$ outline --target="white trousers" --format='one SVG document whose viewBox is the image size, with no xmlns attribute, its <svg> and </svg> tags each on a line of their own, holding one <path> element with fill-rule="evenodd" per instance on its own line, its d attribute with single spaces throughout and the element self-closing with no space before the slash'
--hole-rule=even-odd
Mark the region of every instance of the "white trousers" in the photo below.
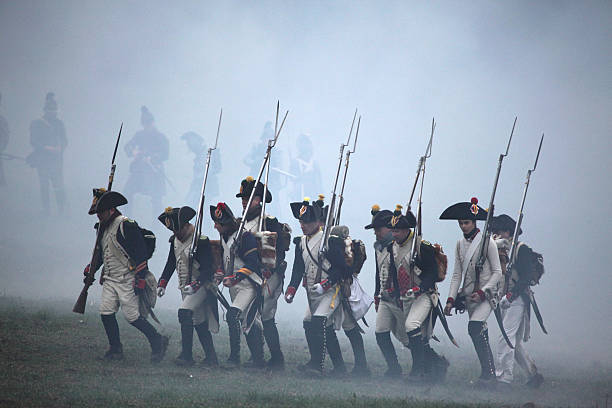
<svg viewBox="0 0 612 408">
<path fill-rule="evenodd" d="M 409 341 L 405 327 L 405 325 L 408 314 L 407 308 L 402 309 L 392 302 L 381 300 L 378 307 L 375 332 L 377 333 L 392 332 L 395 337 L 407 348 L 409 344 Z"/>
<path fill-rule="evenodd" d="M 283 289 L 284 275 L 277 273 L 273 273 L 262 288 L 263 292 L 263 301 L 262 320 L 266 321 L 274 318 L 277 310 L 278 301 Z"/>
<path fill-rule="evenodd" d="M 530 377 L 536 374 L 536 368 L 534 362 L 527 353 L 523 345 L 523 338 L 525 330 L 525 320 L 526 306 L 521 296 L 510 303 L 509 309 L 502 309 L 503 324 L 507 335 L 516 348 L 512 349 L 509 347 L 501 334 L 500 335 L 497 342 L 496 363 L 496 374 L 500 381 L 508 383 L 512 382 L 513 378 L 513 369 L 515 360 L 519 365 Z"/>
<path fill-rule="evenodd" d="M 334 324 L 335 331 L 341 329 L 343 321 L 343 313 L 340 295 L 340 293 L 336 291 L 337 285 L 332 287 L 320 295 L 308 288 L 309 306 L 307 309 L 303 320 L 309 323 L 312 319 L 312 316 L 322 316 L 327 317 L 326 325 L 328 326 Z"/>
<path fill-rule="evenodd" d="M 120 307 L 127 321 L 131 323 L 138 319 L 140 315 L 138 296 L 135 295 L 133 287 L 134 276 L 126 275 L 124 280 L 118 282 L 105 279 L 103 284 L 101 300 L 99 312 L 103 315 L 109 315 L 118 312 Z"/>
<path fill-rule="evenodd" d="M 474 302 L 470 301 L 468 296 L 466 303 L 468 313 L 470 321 L 486 322 L 491 314 L 492 310 L 491 306 L 488 300 L 485 300 L 481 302 Z"/>
</svg>

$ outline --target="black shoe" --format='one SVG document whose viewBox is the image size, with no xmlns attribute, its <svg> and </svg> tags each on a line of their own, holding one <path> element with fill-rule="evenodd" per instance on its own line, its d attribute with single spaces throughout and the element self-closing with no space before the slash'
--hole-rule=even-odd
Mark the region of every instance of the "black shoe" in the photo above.
<svg viewBox="0 0 612 408">
<path fill-rule="evenodd" d="M 272 371 L 281 372 L 285 370 L 284 358 L 280 360 L 271 358 L 271 359 L 266 362 L 266 367 Z"/>
<path fill-rule="evenodd" d="M 174 363 L 178 366 L 189 367 L 194 365 L 195 361 L 191 358 L 188 358 L 184 357 L 181 353 L 174 361 Z"/>
<path fill-rule="evenodd" d="M 385 371 L 384 376 L 388 378 L 401 378 L 403 373 L 402 367 L 398 365 L 389 368 Z"/>
<path fill-rule="evenodd" d="M 159 349 L 154 352 L 152 352 L 151 358 L 151 362 L 154 363 L 160 363 L 163 359 L 166 353 L 168 347 L 169 341 L 169 337 L 164 335 L 160 335 L 160 345 Z"/>
<path fill-rule="evenodd" d="M 205 367 L 209 368 L 218 367 L 219 365 L 218 361 L 215 355 L 215 358 L 207 357 L 202 360 L 199 364 L 201 367 Z"/>
<path fill-rule="evenodd" d="M 351 372 L 351 376 L 357 378 L 367 378 L 371 377 L 371 373 L 370 369 L 366 366 L 355 366 Z"/>
<path fill-rule="evenodd" d="M 526 383 L 526 387 L 527 386 L 534 389 L 540 387 L 544 381 L 544 379 L 542 375 L 538 373 L 537 373 L 531 377 Z"/>
<path fill-rule="evenodd" d="M 124 355 L 122 349 L 123 348 L 116 349 L 110 348 L 104 355 L 102 359 L 108 361 L 119 361 L 124 359 Z"/>
<path fill-rule="evenodd" d="M 241 367 L 240 359 L 239 358 L 235 358 L 230 356 L 223 365 L 223 368 L 226 369 L 231 369 L 229 370 L 237 369 Z"/>
</svg>

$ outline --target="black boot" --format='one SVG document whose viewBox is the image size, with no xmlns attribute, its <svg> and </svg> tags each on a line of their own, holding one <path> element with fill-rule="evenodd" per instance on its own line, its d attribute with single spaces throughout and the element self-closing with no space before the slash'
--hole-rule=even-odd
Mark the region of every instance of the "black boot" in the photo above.
<svg viewBox="0 0 612 408">
<path fill-rule="evenodd" d="M 124 356 L 123 355 L 122 345 L 120 341 L 119 329 L 115 314 L 109 315 L 101 315 L 101 319 L 106 333 L 107 335 L 110 347 L 108 351 L 105 354 L 103 358 L 107 360 L 122 360 Z"/>
<path fill-rule="evenodd" d="M 345 364 L 343 358 L 341 350 L 333 325 L 325 326 L 325 338 L 327 347 L 327 351 L 333 364 L 334 368 L 331 375 L 338 376 L 344 376 L 347 372 Z"/>
<path fill-rule="evenodd" d="M 409 340 L 409 346 L 411 351 L 412 359 L 412 366 L 410 374 L 410 378 L 421 382 L 424 378 L 424 343 L 420 327 L 407 333 Z"/>
<path fill-rule="evenodd" d="M 468 325 L 468 332 L 473 342 L 481 367 L 481 374 L 479 378 L 479 384 L 487 387 L 494 386 L 496 382 L 495 369 L 493 357 L 489 342 L 488 331 L 485 322 L 474 321 L 470 321 Z"/>
<path fill-rule="evenodd" d="M 274 318 L 272 318 L 263 322 L 263 333 L 267 344 L 270 351 L 271 357 L 267 364 L 272 370 L 280 371 L 284 370 L 284 356 L 281 350 L 280 341 L 278 331 L 275 322 Z"/>
<path fill-rule="evenodd" d="M 311 361 L 306 367 L 308 373 L 319 376 L 323 373 L 326 348 L 326 336 L 325 325 L 328 318 L 320 316 L 316 316 L 312 318 L 310 330 L 311 332 L 310 351 L 311 349 Z"/>
<path fill-rule="evenodd" d="M 377 343 L 387 363 L 388 368 L 384 375 L 387 377 L 401 377 L 402 373 L 402 369 L 398 361 L 397 355 L 390 336 L 390 332 L 383 332 L 381 333 L 376 333 L 376 337 Z"/>
<path fill-rule="evenodd" d="M 352 329 L 344 332 L 348 338 L 351 344 L 354 356 L 354 367 L 351 373 L 353 376 L 360 377 L 369 377 L 371 374 L 367 364 L 367 361 L 365 353 L 363 338 L 361 332 L 357 326 Z"/>
<path fill-rule="evenodd" d="M 230 345 L 230 355 L 227 362 L 229 368 L 234 368 L 240 366 L 240 358 L 241 326 L 240 318 L 241 310 L 235 307 L 231 307 L 228 311 L 226 316 L 228 325 Z"/>
<path fill-rule="evenodd" d="M 424 368 L 425 375 L 427 379 L 434 383 L 439 383 L 444 382 L 448 368 L 450 364 L 445 357 L 438 354 L 434 351 L 427 342 L 424 346 L 425 365 Z"/>
<path fill-rule="evenodd" d="M 188 309 L 178 309 L 178 318 L 181 328 L 181 345 L 182 347 L 180 355 L 175 359 L 175 363 L 180 366 L 191 366 L 195 363 L 193 359 L 192 351 L 193 345 L 193 311 Z"/>
<path fill-rule="evenodd" d="M 205 354 L 205 358 L 202 362 L 202 365 L 211 367 L 218 366 L 218 361 L 216 353 L 214 346 L 212 335 L 209 329 L 207 320 L 195 327 L 198 337 L 203 348 Z"/>
<path fill-rule="evenodd" d="M 261 327 L 254 323 L 246 336 L 247 344 L 252 356 L 252 366 L 255 368 L 264 368 L 265 366 L 264 354 L 263 345 L 263 335 Z"/>
<path fill-rule="evenodd" d="M 141 316 L 131 324 L 146 336 L 150 344 L 152 352 L 151 357 L 151 362 L 156 363 L 161 362 L 166 352 L 169 342 L 169 338 L 158 333 L 156 329 L 148 321 Z"/>
<path fill-rule="evenodd" d="M 303 321 L 303 326 L 308 347 L 310 356 L 310 359 L 307 363 L 298 365 L 297 368 L 300 371 L 305 371 L 313 369 L 318 370 L 321 366 L 317 363 L 317 359 L 315 356 L 317 353 L 316 347 L 314 347 L 314 331 L 313 327 L 312 322 L 308 321 Z"/>
</svg>

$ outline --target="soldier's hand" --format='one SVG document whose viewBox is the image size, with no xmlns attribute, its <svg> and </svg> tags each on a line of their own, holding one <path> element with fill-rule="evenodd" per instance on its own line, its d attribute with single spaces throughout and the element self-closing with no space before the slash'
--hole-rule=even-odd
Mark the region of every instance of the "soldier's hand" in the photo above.
<svg viewBox="0 0 612 408">
<path fill-rule="evenodd" d="M 380 297 L 376 296 L 375 295 L 374 301 L 375 307 L 375 311 L 378 312 L 379 305 L 380 301 Z"/>
<path fill-rule="evenodd" d="M 474 291 L 470 296 L 470 301 L 476 303 L 480 303 L 486 299 L 486 297 L 483 291 L 481 290 L 476 290 L 478 291 Z"/>
<path fill-rule="evenodd" d="M 287 288 L 284 298 L 287 303 L 292 303 L 293 300 L 297 289 L 291 286 Z"/>
<path fill-rule="evenodd" d="M 510 293 L 509 293 L 505 296 L 503 296 L 499 303 L 500 308 L 503 309 L 508 309 L 511 305 L 509 298 Z"/>
<path fill-rule="evenodd" d="M 452 316 L 452 313 L 451 313 L 453 305 L 451 302 L 447 302 L 447 303 L 444 309 L 444 314 L 448 316 Z"/>
<path fill-rule="evenodd" d="M 214 280 L 217 286 L 221 283 L 224 277 L 224 273 L 223 270 L 219 269 L 214 273 Z"/>
<path fill-rule="evenodd" d="M 146 285 L 146 280 L 142 278 L 136 277 L 133 285 L 134 293 L 138 296 L 144 293 Z"/>
<path fill-rule="evenodd" d="M 237 275 L 232 275 L 225 277 L 223 280 L 223 285 L 226 287 L 230 288 L 239 282 L 239 281 L 236 276 Z"/>
<path fill-rule="evenodd" d="M 87 277 L 90 271 L 90 266 L 91 268 L 90 264 L 86 264 L 88 265 L 85 267 L 83 271 L 83 275 Z"/>
<path fill-rule="evenodd" d="M 200 283 L 197 281 L 193 281 L 193 282 L 188 285 L 187 285 L 182 289 L 182 293 L 186 295 L 192 295 L 197 292 L 197 291 L 200 287 Z"/>
<path fill-rule="evenodd" d="M 317 283 L 312 286 L 312 290 L 316 293 L 320 295 L 324 293 L 325 291 L 321 283 Z"/>
<path fill-rule="evenodd" d="M 158 287 L 157 290 L 157 296 L 160 298 L 164 296 L 165 292 L 165 288 L 163 287 Z"/>
</svg>

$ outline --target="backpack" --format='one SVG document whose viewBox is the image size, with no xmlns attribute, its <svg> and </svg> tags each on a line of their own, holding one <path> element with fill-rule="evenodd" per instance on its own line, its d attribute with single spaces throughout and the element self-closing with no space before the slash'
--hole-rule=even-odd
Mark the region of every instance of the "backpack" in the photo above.
<svg viewBox="0 0 612 408">
<path fill-rule="evenodd" d="M 154 252 L 156 243 L 156 238 L 153 232 L 150 230 L 142 228 L 139 227 L 141 233 L 143 237 L 144 243 L 145 241 L 146 255 L 146 260 L 150 259 L 152 256 Z"/>
<path fill-rule="evenodd" d="M 353 263 L 351 267 L 351 272 L 356 275 L 359 274 L 367 258 L 366 253 L 365 244 L 360 240 L 352 240 L 351 247 L 352 245 L 353 259 Z"/>
<path fill-rule="evenodd" d="M 531 250 L 526 253 L 528 257 L 528 261 L 529 268 L 526 270 L 521 272 L 528 281 L 530 286 L 534 286 L 540 283 L 541 278 L 545 271 L 543 261 L 543 255 L 535 251 Z M 516 253 L 518 254 L 520 247 L 525 244 L 521 242 L 517 248 Z"/>
<path fill-rule="evenodd" d="M 434 244 L 434 251 L 435 251 L 434 255 L 437 266 L 438 271 L 437 278 L 434 282 L 442 282 L 445 278 L 447 273 L 447 269 L 448 263 L 447 257 L 444 253 L 442 247 L 438 244 Z"/>
</svg>

